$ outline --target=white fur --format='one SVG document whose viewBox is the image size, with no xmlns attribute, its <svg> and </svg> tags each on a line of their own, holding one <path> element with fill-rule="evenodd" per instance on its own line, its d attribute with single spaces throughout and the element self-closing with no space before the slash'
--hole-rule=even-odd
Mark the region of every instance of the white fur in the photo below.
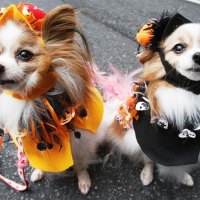
<svg viewBox="0 0 200 200">
<path fill-rule="evenodd" d="M 165 54 L 165 59 L 178 71 L 183 75 L 191 80 L 200 81 L 200 72 L 190 70 L 195 68 L 199 70 L 200 65 L 194 62 L 193 57 L 194 53 L 200 53 L 200 24 L 194 23 L 183 25 L 176 29 L 164 42 L 163 46 Z M 199 127 L 200 123 L 200 95 L 196 95 L 191 92 L 178 88 L 172 88 L 160 86 L 156 89 L 155 95 L 157 99 L 160 110 L 161 108 L 160 115 L 167 118 L 171 123 L 175 125 L 181 130 L 183 129 L 185 124 L 186 120 L 193 122 L 195 127 Z M 158 170 L 161 176 L 169 178 L 175 178 L 179 182 L 188 186 L 192 186 L 194 184 L 191 176 L 188 174 L 196 165 L 173 166 L 169 167 L 161 165 L 158 165 Z M 173 47 L 178 44 L 182 44 L 186 47 L 182 53 L 177 53 L 173 51 Z"/>
<path fill-rule="evenodd" d="M 31 88 L 35 86 L 36 86 L 37 82 L 38 84 L 39 76 L 37 72 L 34 72 L 30 77 L 27 82 L 26 87 L 27 87 L 27 91 Z"/>
<path fill-rule="evenodd" d="M 176 125 L 181 130 L 182 130 L 186 120 L 186 118 L 191 121 L 195 121 L 197 128 L 200 124 L 200 95 L 195 95 L 194 93 L 178 88 L 170 88 L 161 86 L 156 90 L 155 95 L 158 100 L 160 109 L 161 109 L 161 115 L 163 114 L 170 122 Z"/>
<path fill-rule="evenodd" d="M 22 33 L 22 30 L 12 21 L 8 21 L 5 25 L 1 27 L 0 31 L 1 45 L 2 43 L 5 49 L 6 47 L 8 54 L 12 52 L 12 49 L 14 45 L 18 40 Z"/>
<path fill-rule="evenodd" d="M 59 76 L 61 80 L 59 80 L 57 81 L 64 82 L 70 92 L 70 93 L 77 94 L 81 91 L 80 87 L 83 86 L 82 83 L 82 78 L 78 76 L 78 75 L 68 68 L 65 66 L 68 66 L 68 64 L 65 59 L 59 58 L 61 59 L 54 59 L 52 62 L 53 67 L 56 66 L 55 69 L 56 73 L 60 75 Z M 79 89 L 78 87 L 79 85 Z"/>
<path fill-rule="evenodd" d="M 195 167 L 196 167 L 196 165 L 192 165 L 176 166 L 165 166 L 158 164 L 157 163 L 158 169 L 158 171 L 161 177 L 163 177 L 169 180 L 170 179 L 174 180 L 178 183 L 180 183 L 184 184 L 188 186 L 192 186 L 194 184 L 192 178 L 188 173 Z"/>
<path fill-rule="evenodd" d="M 139 145 L 136 139 L 135 133 L 134 129 L 131 129 L 127 131 L 121 140 L 119 140 L 119 138 L 114 135 L 113 134 L 109 132 L 107 133 L 109 138 L 108 140 L 112 142 L 116 146 L 120 149 L 119 150 L 127 155 L 132 155 L 136 154 L 141 150 Z M 111 130 L 112 132 L 112 129 Z"/>
<path fill-rule="evenodd" d="M 114 98 L 105 103 L 104 107 L 105 111 L 104 115 L 108 115 L 107 116 L 106 118 L 110 118 L 108 122 L 109 122 L 107 127 L 110 127 L 109 128 L 106 133 L 106 140 L 107 140 L 112 143 L 115 148 L 116 146 L 118 150 L 123 153 L 131 157 L 131 159 L 132 159 L 143 162 L 145 165 L 140 175 L 141 180 L 143 184 L 144 185 L 148 185 L 152 182 L 153 178 L 153 164 L 151 160 L 143 154 L 141 153 L 141 149 L 137 141 L 135 133 L 135 130 L 133 129 L 128 130 L 122 137 L 120 140 L 114 133 L 113 135 L 113 130 L 110 126 L 113 121 L 114 119 L 115 121 L 116 111 L 118 110 L 119 106 L 122 102 L 117 98 Z"/>
<path fill-rule="evenodd" d="M 194 125 L 199 128 L 200 122 L 200 95 L 195 95 L 194 93 L 178 88 L 170 88 L 161 86 L 159 87 L 158 87 L 155 93 L 157 99 L 159 103 L 159 106 L 161 110 L 161 115 L 163 114 L 171 123 L 175 125 L 181 130 L 184 128 L 184 123 L 185 125 L 186 120 L 193 121 Z M 192 186 L 194 184 L 191 176 L 188 174 L 196 165 L 173 166 L 169 167 L 161 165 L 158 165 L 158 170 L 160 175 L 168 179 L 170 178 L 174 179 L 179 183 L 180 183 L 184 184 L 188 186 Z"/>
<path fill-rule="evenodd" d="M 24 74 L 23 69 L 20 68 L 17 63 L 15 55 L 16 45 L 23 32 L 22 31 L 14 22 L 10 21 L 8 21 L 5 25 L 0 28 L 0 46 L 2 49 L 2 51 L 0 55 L 0 64 L 4 66 L 5 68 L 5 72 L 1 78 L 4 80 L 9 79 L 13 79 L 18 81 L 22 81 L 22 77 L 24 77 Z"/>
<path fill-rule="evenodd" d="M 21 117 L 27 121 L 27 117 L 28 118 L 31 116 L 33 108 L 32 109 L 32 104 L 31 102 L 27 102 L 20 100 L 15 99 L 10 96 L 12 95 L 8 95 L 4 93 L 3 92 L 0 96 L 0 100 L 1 104 L 0 109 L 0 128 L 4 129 L 4 130 L 8 131 L 12 134 L 18 134 L 19 129 L 18 124 L 19 121 Z M 23 116 L 22 114 L 23 112 Z"/>
<path fill-rule="evenodd" d="M 199 40 L 200 32 L 200 24 L 198 23 L 190 23 L 192 24 L 187 24 L 183 25 L 178 28 L 168 37 L 164 43 L 165 52 L 166 52 L 165 56 L 168 61 L 183 75 L 192 80 L 196 80 L 196 81 L 200 80 L 200 72 L 196 72 L 188 71 L 188 69 L 195 68 L 199 68 L 200 66 L 193 61 L 192 57 L 196 52 L 200 52 L 200 44 Z M 184 51 L 180 54 L 178 54 L 174 53 L 171 49 L 178 43 L 184 44 L 185 48 L 186 47 Z"/>
<path fill-rule="evenodd" d="M 141 175 L 140 173 L 140 178 L 142 182 L 143 185 L 145 186 L 150 184 L 153 180 L 153 173 L 154 167 L 151 162 L 148 162 L 148 164 L 147 162 L 142 170 Z"/>
<path fill-rule="evenodd" d="M 35 182 L 41 180 L 43 177 L 44 179 L 44 177 L 46 173 L 44 171 L 37 169 L 35 169 L 31 175 L 31 179 L 30 177 L 31 181 L 31 182 Z"/>
<path fill-rule="evenodd" d="M 107 139 L 113 143 L 120 148 L 120 150 L 128 154 L 136 153 L 140 149 L 135 136 L 135 132 L 134 129 L 129 129 L 131 130 L 128 130 L 122 139 L 122 141 L 118 139 L 115 135 L 111 133 L 107 133 Z M 107 120 L 108 128 L 115 119 L 116 114 L 119 107 L 122 102 L 117 98 L 113 98 L 105 103 L 104 106 L 105 112 L 104 110 L 104 115 L 107 116 L 108 119 Z"/>
</svg>

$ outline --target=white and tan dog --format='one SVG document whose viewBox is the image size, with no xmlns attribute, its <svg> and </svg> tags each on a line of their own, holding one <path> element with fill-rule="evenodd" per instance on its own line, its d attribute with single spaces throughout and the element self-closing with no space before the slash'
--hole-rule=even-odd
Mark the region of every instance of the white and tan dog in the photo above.
<svg viewBox="0 0 200 200">
<path fill-rule="evenodd" d="M 44 12 L 33 5 L 20 3 L 18 6 L 13 5 L 1 10 L 0 17 L 0 87 L 3 92 L 0 96 L 0 128 L 9 133 L 16 142 L 17 138 L 22 138 L 23 147 L 26 155 L 31 165 L 36 168 L 31 177 L 32 182 L 39 180 L 46 175 L 44 171 L 55 172 L 63 171 L 74 164 L 77 170 L 78 184 L 81 193 L 86 194 L 89 190 L 91 186 L 91 181 L 87 169 L 88 165 L 96 159 L 96 149 L 98 145 L 103 139 L 107 122 L 103 116 L 103 102 L 97 90 L 92 85 L 92 70 L 89 63 L 92 62 L 86 39 L 79 25 L 77 18 L 75 9 L 67 4 L 56 8 L 51 11 L 45 16 Z"/>
<path fill-rule="evenodd" d="M 154 19 L 142 27 L 137 34 L 137 40 L 141 46 L 144 46 L 144 51 L 140 54 L 139 59 L 144 65 L 139 79 L 143 84 L 135 83 L 138 89 L 133 91 L 131 98 L 134 104 L 130 105 L 130 99 L 120 106 L 120 102 L 115 98 L 107 102 L 107 106 L 112 110 L 113 123 L 110 127 L 107 134 L 110 141 L 122 152 L 128 155 L 132 158 L 137 158 L 141 161 L 143 161 L 145 165 L 141 173 L 142 184 L 147 185 L 151 183 L 153 179 L 153 161 L 157 164 L 159 174 L 164 177 L 175 179 L 178 183 L 182 183 L 188 186 L 194 185 L 193 180 L 189 173 L 198 164 L 200 145 L 200 134 L 199 130 L 200 122 L 200 30 L 200 24 L 191 22 L 179 14 L 171 15 L 165 12 L 159 20 Z M 125 117 L 121 114 L 123 107 L 127 113 Z M 117 117 L 114 117 L 114 111 L 119 107 Z M 126 126 L 123 124 L 124 120 L 127 122 Z M 113 102 L 117 102 L 115 107 Z"/>
</svg>

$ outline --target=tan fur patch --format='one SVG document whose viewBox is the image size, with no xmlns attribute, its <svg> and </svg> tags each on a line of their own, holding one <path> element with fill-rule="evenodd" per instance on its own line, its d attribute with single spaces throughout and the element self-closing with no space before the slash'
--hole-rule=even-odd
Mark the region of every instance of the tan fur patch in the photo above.
<svg viewBox="0 0 200 200">
<path fill-rule="evenodd" d="M 167 88 L 171 87 L 175 87 L 171 85 L 170 84 L 163 80 L 156 80 L 151 82 L 150 81 L 147 92 L 147 97 L 149 100 L 150 105 L 151 109 L 151 116 L 159 116 L 160 111 L 159 104 L 155 95 L 155 90 L 156 92 L 157 88 L 163 86 Z"/>
<path fill-rule="evenodd" d="M 164 80 L 160 80 L 165 74 L 166 73 L 164 68 L 161 62 L 159 54 L 156 52 L 152 52 L 146 51 L 148 52 L 143 55 L 144 64 L 144 68 L 143 72 L 141 76 L 141 79 L 149 83 L 147 93 L 147 98 L 149 99 L 151 110 L 151 116 L 159 115 L 160 111 L 159 104 L 157 101 L 155 94 L 157 88 L 161 86 L 161 85 L 167 87 L 174 87 L 171 85 Z M 146 55 L 146 59 L 145 57 Z"/>
<path fill-rule="evenodd" d="M 126 130 L 122 127 L 120 125 L 117 121 L 118 120 L 114 120 L 112 124 L 111 125 L 108 130 L 108 134 L 111 134 L 116 136 L 117 138 L 122 139 L 124 136 L 126 132 Z"/>
</svg>

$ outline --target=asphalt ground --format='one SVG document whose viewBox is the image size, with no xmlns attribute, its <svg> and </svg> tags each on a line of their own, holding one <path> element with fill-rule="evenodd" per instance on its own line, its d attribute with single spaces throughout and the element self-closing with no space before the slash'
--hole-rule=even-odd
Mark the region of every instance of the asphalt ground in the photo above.
<svg viewBox="0 0 200 200">
<path fill-rule="evenodd" d="M 199 22 L 199 16 L 200 5 L 182 0 L 83 0 L 65 0 L 61 1 L 57 0 L 34 0 L 26 2 L 32 3 L 47 11 L 63 3 L 69 3 L 81 10 L 79 17 L 88 39 L 95 59 L 101 69 L 107 71 L 109 62 L 117 66 L 124 72 L 136 68 L 141 65 L 137 62 L 136 53 L 137 47 L 134 36 L 139 27 L 146 22 L 149 18 L 159 16 L 162 11 L 167 9 L 172 12 L 177 10 L 186 17 L 195 22 Z M 200 199 L 200 170 L 194 171 L 192 175 L 194 179 L 195 185 L 190 188 L 182 186 L 178 187 L 170 183 L 162 182 L 155 173 L 155 178 L 152 184 L 148 186 L 142 186 L 139 176 L 142 166 L 130 162 L 127 158 L 123 158 L 120 167 L 110 167 L 104 168 L 100 165 L 90 166 L 89 171 L 91 176 L 92 184 L 90 192 L 85 196 L 81 195 L 77 188 L 77 181 L 76 177 L 73 173 L 53 174 L 49 175 L 44 179 L 37 183 L 31 183 L 28 191 L 21 193 L 16 192 L 5 185 L 4 183 L 0 182 L 0 200 L 37 200 L 44 199 L 48 200 L 52 199 L 57 200 L 79 200 L 88 199 L 113 200 L 117 199 L 126 200 L 130 199 L 139 200 L 191 200 Z M 0 173 L 12 179 L 19 181 L 15 166 L 15 162 L 16 151 L 11 142 L 4 141 L 3 150 L 0 154 Z M 0 7 L 6 6 L 12 3 L 17 3 L 20 1 L 1 0 Z M 29 168 L 26 173 L 30 175 L 31 169 Z"/>
</svg>

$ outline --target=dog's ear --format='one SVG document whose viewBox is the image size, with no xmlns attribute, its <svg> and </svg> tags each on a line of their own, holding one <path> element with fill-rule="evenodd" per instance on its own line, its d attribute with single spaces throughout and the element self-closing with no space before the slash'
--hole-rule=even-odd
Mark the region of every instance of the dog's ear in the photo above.
<svg viewBox="0 0 200 200">
<path fill-rule="evenodd" d="M 82 44 L 85 49 L 88 56 L 88 59 L 91 59 L 91 57 L 88 43 L 80 25 L 79 24 L 77 17 L 77 11 L 72 6 L 68 5 L 61 5 L 50 11 L 46 16 L 43 23 L 42 28 L 42 37 L 47 48 L 49 46 L 52 48 L 54 46 L 58 48 L 59 46 L 64 45 L 68 45 L 71 43 L 77 42 L 77 36 L 81 37 Z"/>
<path fill-rule="evenodd" d="M 74 104 L 80 104 L 86 100 L 86 96 L 90 93 L 89 92 L 88 86 L 91 85 L 93 74 L 90 63 L 92 63 L 92 57 L 90 53 L 89 46 L 80 25 L 79 24 L 76 10 L 72 7 L 68 5 L 63 5 L 54 9 L 47 14 L 44 20 L 42 28 L 42 36 L 47 53 L 50 55 L 51 61 L 51 69 L 55 70 L 57 74 L 57 80 L 67 92 L 69 96 L 70 101 Z"/>
<path fill-rule="evenodd" d="M 49 12 L 46 16 L 44 22 L 42 26 L 42 36 L 45 42 L 45 43 L 52 42 L 57 42 L 55 43 L 62 41 L 62 42 L 67 39 L 69 40 L 74 38 L 75 34 L 78 24 L 76 17 L 76 12 L 74 8 L 68 5 L 63 5 L 58 7 L 57 7 Z"/>
</svg>

